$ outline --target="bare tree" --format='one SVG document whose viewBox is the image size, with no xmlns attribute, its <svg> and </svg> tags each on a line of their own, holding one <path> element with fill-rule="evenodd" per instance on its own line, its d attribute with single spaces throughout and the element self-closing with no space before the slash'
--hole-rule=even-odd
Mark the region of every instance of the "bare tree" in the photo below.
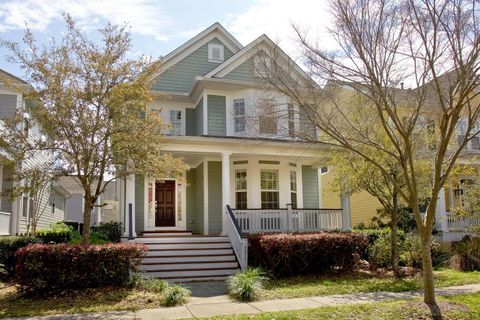
<svg viewBox="0 0 480 320">
<path fill-rule="evenodd" d="M 293 63 L 283 58 L 278 47 L 273 50 L 268 75 L 265 79 L 269 85 L 286 95 L 300 108 L 299 112 L 307 116 L 319 133 L 318 139 L 309 139 L 341 148 L 355 154 L 373 165 L 387 177 L 387 170 L 378 159 L 387 159 L 399 169 L 399 174 L 389 178 L 403 200 L 412 209 L 422 243 L 422 262 L 424 278 L 424 302 L 430 306 L 434 318 L 441 318 L 441 313 L 436 303 L 430 246 L 438 197 L 466 144 L 480 132 L 475 129 L 480 110 L 478 95 L 480 51 L 479 17 L 475 1 L 451 0 L 347 0 L 330 2 L 330 9 L 336 22 L 330 32 L 338 44 L 338 50 L 330 52 L 321 49 L 320 39 L 309 39 L 308 34 L 299 27 L 295 27 L 303 53 L 303 58 L 313 78 L 326 85 L 324 89 L 305 81 L 298 81 L 294 76 Z M 421 187 L 419 176 L 420 166 L 426 166 L 432 174 L 426 212 L 421 212 Z M 460 121 L 465 121 L 465 135 L 456 143 L 456 128 Z M 404 82 L 412 88 L 404 90 Z"/>
</svg>

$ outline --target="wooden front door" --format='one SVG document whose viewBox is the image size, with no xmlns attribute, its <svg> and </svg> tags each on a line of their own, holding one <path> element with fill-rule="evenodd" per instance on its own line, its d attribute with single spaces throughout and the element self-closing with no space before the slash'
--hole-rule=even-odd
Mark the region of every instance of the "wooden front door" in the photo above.
<svg viewBox="0 0 480 320">
<path fill-rule="evenodd" d="M 174 180 L 164 180 L 162 181 L 156 181 L 156 187 L 155 191 L 156 196 L 155 225 L 157 227 L 164 227 L 175 226 L 175 182 Z"/>
</svg>

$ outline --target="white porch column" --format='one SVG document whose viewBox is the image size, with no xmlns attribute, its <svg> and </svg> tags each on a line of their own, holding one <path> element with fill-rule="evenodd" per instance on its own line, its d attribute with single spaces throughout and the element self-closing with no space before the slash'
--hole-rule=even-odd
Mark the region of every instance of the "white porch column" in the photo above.
<svg viewBox="0 0 480 320">
<path fill-rule="evenodd" d="M 129 175 L 126 179 L 126 186 L 123 188 L 125 189 L 123 195 L 124 196 L 123 215 L 125 218 L 125 230 L 124 237 L 129 237 L 130 222 L 132 226 L 132 236 L 135 237 L 137 236 L 135 230 L 135 175 Z M 129 205 L 132 204 L 132 218 L 130 221 L 129 214 Z"/>
<path fill-rule="evenodd" d="M 439 230 L 444 231 L 448 231 L 447 216 L 446 207 L 445 190 L 446 189 L 442 188 L 439 193 L 439 195 L 437 199 L 437 202 L 435 214 L 436 225 Z"/>
<path fill-rule="evenodd" d="M 343 223 L 342 228 L 344 230 L 351 230 L 352 226 L 351 225 L 351 213 L 350 198 L 350 194 L 348 193 L 344 193 L 346 194 L 342 194 L 341 198 L 342 218 Z"/>
<path fill-rule="evenodd" d="M 230 192 L 230 187 L 231 183 L 230 178 L 230 153 L 223 153 L 222 156 L 222 212 L 222 233 L 223 235 L 227 234 L 227 222 L 226 209 L 226 205 L 231 205 Z"/>
</svg>

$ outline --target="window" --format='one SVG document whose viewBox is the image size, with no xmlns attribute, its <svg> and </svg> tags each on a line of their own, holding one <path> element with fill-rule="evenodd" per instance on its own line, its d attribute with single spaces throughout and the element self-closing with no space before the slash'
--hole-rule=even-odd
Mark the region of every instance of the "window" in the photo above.
<svg viewBox="0 0 480 320">
<path fill-rule="evenodd" d="M 53 193 L 51 196 L 52 215 L 56 214 L 55 213 L 55 196 Z"/>
<path fill-rule="evenodd" d="M 326 167 L 323 167 L 319 170 L 321 170 L 321 174 L 325 174 L 328 173 L 328 167 L 324 166 Z"/>
<path fill-rule="evenodd" d="M 295 136 L 295 112 L 294 107 L 292 104 L 288 104 L 288 135 L 292 138 L 296 137 Z"/>
<path fill-rule="evenodd" d="M 296 171 L 290 171 L 290 179 L 291 201 L 292 208 L 296 209 L 297 207 L 297 175 Z"/>
<path fill-rule="evenodd" d="M 22 218 L 25 218 L 25 220 L 28 216 L 28 205 L 29 201 L 27 196 L 23 196 L 22 201 Z"/>
<path fill-rule="evenodd" d="M 224 61 L 224 46 L 220 44 L 215 44 L 209 43 L 208 46 L 208 60 L 209 62 L 220 63 Z"/>
<path fill-rule="evenodd" d="M 254 72 L 256 76 L 261 77 L 267 77 L 268 73 L 269 69 L 270 71 L 271 63 L 270 58 L 265 55 L 266 54 L 262 54 L 260 55 L 256 55 L 254 58 Z"/>
<path fill-rule="evenodd" d="M 246 170 L 236 170 L 235 173 L 236 184 L 235 195 L 235 208 L 238 209 L 247 209 L 247 175 Z"/>
<path fill-rule="evenodd" d="M 278 170 L 261 170 L 261 209 L 279 209 L 279 191 L 278 187 L 279 183 L 279 179 Z"/>
<path fill-rule="evenodd" d="M 233 108 L 234 128 L 234 132 L 237 133 L 244 133 L 245 131 L 245 100 L 243 99 L 237 99 L 233 100 Z"/>
<path fill-rule="evenodd" d="M 259 118 L 259 128 L 260 134 L 277 134 L 277 121 L 275 111 L 275 107 L 272 101 L 266 100 L 260 101 L 259 108 L 260 113 Z"/>
<path fill-rule="evenodd" d="M 177 110 L 171 110 L 170 113 L 170 132 L 169 134 L 173 136 L 177 136 L 181 135 L 181 111 Z"/>
</svg>

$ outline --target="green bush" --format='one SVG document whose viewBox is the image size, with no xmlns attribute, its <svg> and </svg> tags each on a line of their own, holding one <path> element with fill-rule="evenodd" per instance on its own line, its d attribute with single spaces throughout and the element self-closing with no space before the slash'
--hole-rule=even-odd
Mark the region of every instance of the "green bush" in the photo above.
<svg viewBox="0 0 480 320">
<path fill-rule="evenodd" d="M 97 239 L 103 239 L 108 242 L 117 243 L 121 241 L 122 230 L 121 232 L 121 223 L 112 221 L 110 222 L 101 223 L 99 226 L 94 226 L 91 228 L 92 234 L 94 233 L 98 234 L 96 236 Z"/>
<path fill-rule="evenodd" d="M 264 284 L 267 280 L 263 271 L 259 268 L 248 268 L 247 270 L 228 277 L 227 282 L 228 287 L 230 295 L 238 300 L 243 301 L 251 301 L 257 299 L 263 289 Z"/>
<path fill-rule="evenodd" d="M 180 305 L 187 303 L 191 295 L 191 291 L 178 285 L 174 285 L 172 286 L 167 286 L 164 290 L 162 294 L 161 300 L 161 304 L 168 307 Z"/>
<path fill-rule="evenodd" d="M 36 236 L 41 239 L 45 243 L 65 243 L 69 242 L 72 238 L 72 233 L 74 232 L 73 227 L 69 226 L 63 222 L 58 222 L 51 225 L 51 229 L 39 230 L 37 231 Z"/>
<path fill-rule="evenodd" d="M 35 243 L 41 242 L 41 240 L 37 238 L 21 236 L 22 237 L 15 237 L 10 236 L 6 237 L 0 237 L 0 264 L 2 264 L 6 273 L 0 274 L 0 278 L 7 279 L 13 277 L 15 273 L 15 253 L 18 249 L 26 246 L 30 244 Z"/>
<path fill-rule="evenodd" d="M 168 287 L 168 283 L 166 281 L 159 279 L 153 278 L 149 276 L 142 273 L 136 273 L 131 276 L 130 282 L 130 286 L 136 288 L 156 293 L 161 293 Z"/>
<path fill-rule="evenodd" d="M 387 267 L 391 265 L 391 241 L 389 237 L 385 236 L 380 236 L 369 246 L 368 251 L 368 260 L 372 269 L 375 270 L 379 267 Z M 399 241 L 399 246 L 401 245 L 401 241 Z"/>
<path fill-rule="evenodd" d="M 471 271 L 480 270 L 480 237 L 475 237 L 466 236 L 460 241 L 452 243 L 452 247 L 453 255 L 451 259 L 451 263 L 452 267 L 462 271 Z"/>
</svg>

